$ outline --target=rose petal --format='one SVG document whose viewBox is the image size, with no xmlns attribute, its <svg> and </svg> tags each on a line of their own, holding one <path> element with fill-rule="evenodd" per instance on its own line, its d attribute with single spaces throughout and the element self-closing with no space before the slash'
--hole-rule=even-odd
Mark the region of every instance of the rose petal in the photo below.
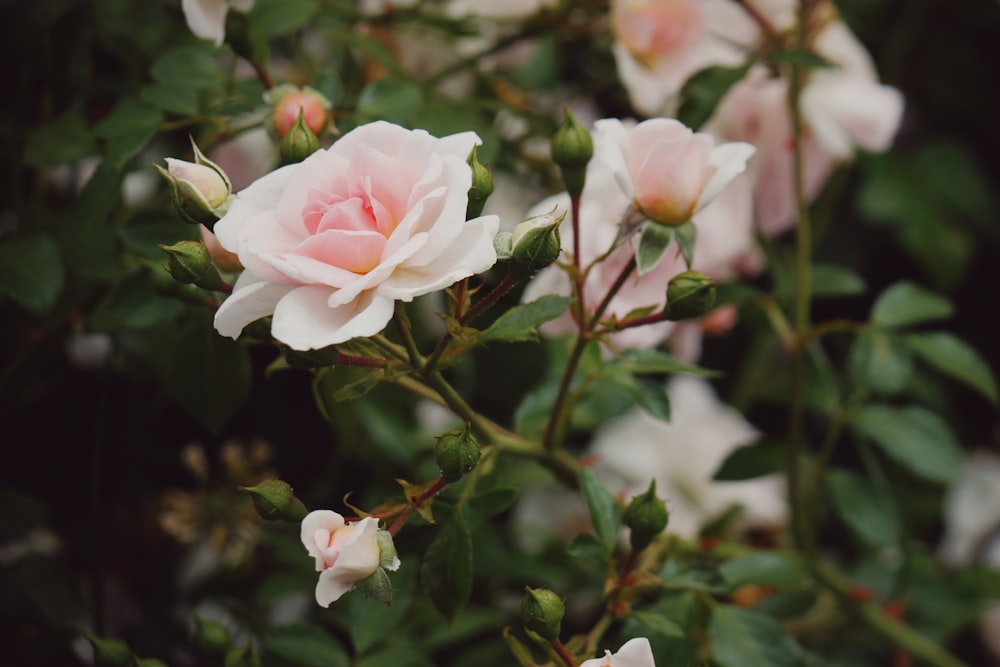
<svg viewBox="0 0 1000 667">
<path fill-rule="evenodd" d="M 272 334 L 293 349 L 300 350 L 318 349 L 347 341 L 351 338 L 374 335 L 382 331 L 391 318 L 394 308 L 392 300 L 379 295 L 373 290 L 367 291 L 350 302 L 337 307 L 329 307 L 330 295 L 336 291 L 323 287 L 299 287 L 287 293 L 275 306 L 272 324 Z"/>
<path fill-rule="evenodd" d="M 232 293 L 222 304 L 216 312 L 213 325 L 221 335 L 236 339 L 249 323 L 273 313 L 276 304 L 291 291 L 294 287 L 263 281 L 248 269 L 243 272 L 237 280 Z"/>
</svg>

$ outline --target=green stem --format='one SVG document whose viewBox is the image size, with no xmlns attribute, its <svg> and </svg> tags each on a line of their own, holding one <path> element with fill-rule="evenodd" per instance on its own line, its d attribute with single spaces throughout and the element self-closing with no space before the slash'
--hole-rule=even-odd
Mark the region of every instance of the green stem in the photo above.
<svg viewBox="0 0 1000 667">
<path fill-rule="evenodd" d="M 850 595 L 853 582 L 845 575 L 830 565 L 819 561 L 809 563 L 816 579 L 830 590 L 867 626 L 916 658 L 936 667 L 969 667 L 965 663 L 952 655 L 942 647 L 907 625 L 885 614 L 879 606 L 866 602 L 860 602 Z"/>
</svg>

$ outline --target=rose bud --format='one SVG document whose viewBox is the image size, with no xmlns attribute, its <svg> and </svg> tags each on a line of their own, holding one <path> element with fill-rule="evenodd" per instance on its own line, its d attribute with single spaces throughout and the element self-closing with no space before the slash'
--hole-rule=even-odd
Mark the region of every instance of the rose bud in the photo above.
<svg viewBox="0 0 1000 667">
<path fill-rule="evenodd" d="M 716 283 L 707 276 L 697 271 L 691 270 L 676 275 L 669 282 L 667 292 L 667 304 L 665 312 L 665 319 L 672 320 L 694 319 L 700 317 L 712 309 L 716 296 Z"/>
<path fill-rule="evenodd" d="M 557 259 L 561 251 L 561 243 L 559 233 L 559 227 L 565 216 L 565 212 L 557 215 L 555 209 L 551 212 L 529 218 L 518 224 L 512 233 L 511 242 L 511 253 L 514 261 L 527 265 L 530 270 L 535 271 L 543 268 L 549 265 Z"/>
<path fill-rule="evenodd" d="M 366 597 L 391 605 L 393 598 L 393 591 L 391 581 L 386 571 L 383 567 L 378 567 L 370 576 L 355 583 L 355 588 Z"/>
<path fill-rule="evenodd" d="M 199 241 L 181 241 L 171 246 L 158 245 L 167 255 L 167 270 L 174 279 L 183 284 L 194 284 L 201 288 L 213 291 L 223 291 L 226 287 L 212 261 L 209 250 Z"/>
<path fill-rule="evenodd" d="M 292 487 L 282 480 L 270 478 L 253 487 L 238 487 L 239 491 L 249 494 L 253 502 L 255 509 L 260 517 L 265 520 L 301 521 L 307 515 L 307 510 L 301 501 L 294 496 Z"/>
<path fill-rule="evenodd" d="M 169 182 L 174 206 L 185 221 L 195 224 L 201 223 L 211 229 L 215 223 L 227 210 L 232 188 L 229 178 L 219 166 L 205 157 L 192 139 L 195 162 L 188 162 L 166 157 L 167 169 L 154 165 L 162 176 Z"/>
<path fill-rule="evenodd" d="M 623 516 L 623 523 L 631 529 L 630 541 L 633 549 L 638 552 L 648 546 L 656 536 L 663 532 L 668 522 L 668 513 L 664 502 L 656 496 L 655 490 L 656 484 L 653 478 L 648 490 L 632 499 Z"/>
<path fill-rule="evenodd" d="M 470 219 L 478 217 L 482 214 L 483 209 L 488 198 L 494 192 L 494 180 L 490 171 L 478 161 L 477 152 L 477 147 L 474 146 L 468 158 L 468 163 L 472 169 L 472 184 L 469 190 L 466 218 Z"/>
<path fill-rule="evenodd" d="M 299 163 L 317 151 L 320 147 L 317 135 L 306 124 L 303 110 L 299 108 L 299 115 L 293 126 L 282 137 L 279 143 L 279 153 L 284 164 Z"/>
<path fill-rule="evenodd" d="M 525 628 L 550 641 L 558 640 L 561 629 L 561 621 L 565 612 L 565 607 L 561 598 L 555 593 L 546 589 L 534 589 L 526 587 L 527 594 L 522 598 L 520 608 L 520 618 Z"/>
<path fill-rule="evenodd" d="M 480 458 L 480 447 L 467 422 L 463 429 L 450 432 L 438 437 L 434 449 L 434 456 L 444 482 L 453 483 L 475 468 Z"/>
<path fill-rule="evenodd" d="M 583 189 L 586 175 L 586 167 L 593 155 L 594 150 L 593 143 L 590 133 L 579 125 L 569 110 L 565 108 L 563 123 L 553 136 L 551 144 L 551 155 L 554 162 L 560 167 L 567 192 L 574 198 L 579 197 Z"/>
<path fill-rule="evenodd" d="M 280 137 L 284 138 L 293 128 L 301 115 L 305 126 L 315 135 L 319 135 L 326 127 L 329 120 L 328 112 L 332 105 L 321 93 L 308 87 L 300 90 L 292 86 L 276 88 L 277 93 L 269 97 L 274 100 L 275 110 L 273 120 L 275 129 Z"/>
</svg>

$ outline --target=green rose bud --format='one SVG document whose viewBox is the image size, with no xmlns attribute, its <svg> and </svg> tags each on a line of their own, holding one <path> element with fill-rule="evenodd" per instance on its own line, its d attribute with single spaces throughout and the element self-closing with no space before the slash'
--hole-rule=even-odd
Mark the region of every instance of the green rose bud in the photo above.
<svg viewBox="0 0 1000 667">
<path fill-rule="evenodd" d="M 172 198 L 175 208 L 184 220 L 193 224 L 205 224 L 210 230 L 217 220 L 225 214 L 231 197 L 232 185 L 227 175 L 219 166 L 205 157 L 192 139 L 195 162 L 188 162 L 166 157 L 167 169 L 154 165 L 170 186 Z"/>
<path fill-rule="evenodd" d="M 477 147 L 474 146 L 467 161 L 472 170 L 472 183 L 468 195 L 468 203 L 466 215 L 467 220 L 475 218 L 480 216 L 487 200 L 494 190 L 494 180 L 490 171 L 478 161 L 477 152 Z"/>
<path fill-rule="evenodd" d="M 315 133 L 310 129 L 306 123 L 303 109 L 299 107 L 297 119 L 294 124 L 281 139 L 279 143 L 279 153 L 284 164 L 298 163 L 304 160 L 319 149 L 319 140 Z"/>
<path fill-rule="evenodd" d="M 561 598 L 555 593 L 546 589 L 534 589 L 526 587 L 527 594 L 522 598 L 520 608 L 520 618 L 525 628 L 550 641 L 558 640 L 561 629 L 561 621 L 565 612 L 565 607 Z"/>
<path fill-rule="evenodd" d="M 665 318 L 669 320 L 681 320 L 698 318 L 710 311 L 714 305 L 716 296 L 716 283 L 707 276 L 697 271 L 692 270 L 678 274 L 670 280 L 667 291 L 667 306 L 665 312 Z"/>
<path fill-rule="evenodd" d="M 393 591 L 391 581 L 386 571 L 383 567 L 378 567 L 373 573 L 364 579 L 360 580 L 355 583 L 355 588 L 367 597 L 391 605 L 393 598 Z"/>
<path fill-rule="evenodd" d="M 666 527 L 668 520 L 668 513 L 664 502 L 655 495 L 655 480 L 652 480 L 648 490 L 632 499 L 625 512 L 623 518 L 623 523 L 631 529 L 630 541 L 633 549 L 639 551 L 647 547 Z"/>
<path fill-rule="evenodd" d="M 122 639 L 112 638 L 102 638 L 89 633 L 84 635 L 94 648 L 94 658 L 97 665 L 101 667 L 127 667 L 132 665 L 135 657 L 128 645 Z"/>
<path fill-rule="evenodd" d="M 530 270 L 535 271 L 547 266 L 556 260 L 561 252 L 561 245 L 559 233 L 559 226 L 565 217 L 565 213 L 557 215 L 554 209 L 552 212 L 529 218 L 520 223 L 513 231 L 511 239 L 512 248 L 511 254 L 514 261 L 527 265 Z"/>
<path fill-rule="evenodd" d="M 593 155 L 593 143 L 590 133 L 576 122 L 569 110 L 565 108 L 563 123 L 552 138 L 551 147 L 552 160 L 560 167 L 566 188 L 571 197 L 576 198 L 580 196 L 585 183 L 586 167 Z"/>
<path fill-rule="evenodd" d="M 301 501 L 294 496 L 292 487 L 282 480 L 270 479 L 251 487 L 238 487 L 239 491 L 249 494 L 253 502 L 255 509 L 260 517 L 265 520 L 281 520 L 293 522 L 299 522 L 306 516 L 307 510 Z"/>
<path fill-rule="evenodd" d="M 194 284 L 201 288 L 213 291 L 221 291 L 225 289 L 225 284 L 213 263 L 209 250 L 199 241 L 181 241 L 171 246 L 158 245 L 167 255 L 167 270 L 174 279 L 183 284 Z"/>
<path fill-rule="evenodd" d="M 480 446 L 467 423 L 463 429 L 450 432 L 443 435 L 438 438 L 434 448 L 434 456 L 444 482 L 453 483 L 475 468 L 478 463 L 480 455 Z"/>
<path fill-rule="evenodd" d="M 197 649 L 206 656 L 221 657 L 225 655 L 232 646 L 232 637 L 228 628 L 220 623 L 212 621 L 206 621 L 195 614 L 194 619 L 195 624 L 194 631 L 194 642 Z"/>
</svg>

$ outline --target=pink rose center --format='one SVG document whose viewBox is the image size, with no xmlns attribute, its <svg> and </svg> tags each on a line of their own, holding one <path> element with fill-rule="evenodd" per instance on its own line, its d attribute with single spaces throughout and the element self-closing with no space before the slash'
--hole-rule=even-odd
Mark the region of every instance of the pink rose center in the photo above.
<svg viewBox="0 0 1000 667">
<path fill-rule="evenodd" d="M 339 557 L 343 547 L 355 529 L 355 526 L 346 525 L 332 532 L 327 529 L 320 529 L 315 532 L 315 541 L 320 553 L 324 570 L 333 566 Z"/>
<path fill-rule="evenodd" d="M 308 202 L 302 210 L 303 223 L 310 235 L 297 249 L 300 254 L 355 273 L 364 274 L 376 267 L 381 261 L 388 237 L 396 227 L 396 221 L 387 208 L 363 187 L 353 187 L 346 192 L 313 190 L 308 194 Z"/>
</svg>

